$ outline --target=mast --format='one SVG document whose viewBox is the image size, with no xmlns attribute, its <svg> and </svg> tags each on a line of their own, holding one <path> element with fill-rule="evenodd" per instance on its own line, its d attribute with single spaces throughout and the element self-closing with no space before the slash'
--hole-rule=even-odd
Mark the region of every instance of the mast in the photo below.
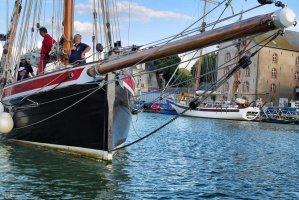
<svg viewBox="0 0 299 200">
<path fill-rule="evenodd" d="M 11 57 L 12 49 L 15 38 L 16 30 L 19 18 L 19 16 L 21 9 L 21 0 L 19 0 L 15 2 L 15 10 L 12 20 L 13 18 L 11 29 L 10 35 L 8 36 L 9 38 L 7 58 L 7 63 L 10 63 L 11 61 Z"/>
<path fill-rule="evenodd" d="M 205 32 L 166 44 L 162 47 L 156 47 L 146 50 L 105 63 L 101 64 L 96 67 L 97 73 L 103 74 L 117 70 L 123 69 L 134 65 L 142 60 L 142 62 L 145 62 L 158 59 L 164 57 L 190 51 L 197 49 L 203 48 L 221 42 L 225 42 L 240 38 L 243 38 L 248 36 L 273 30 L 280 28 L 285 28 L 295 24 L 296 22 L 296 16 L 294 11 L 286 7 L 279 10 L 271 13 L 254 17 L 244 20 L 236 22 L 232 24 Z M 96 72 L 93 67 L 88 70 L 88 75 L 94 76 Z"/>
<path fill-rule="evenodd" d="M 10 29 L 7 33 L 6 38 L 6 42 L 4 46 L 3 47 L 3 54 L 1 58 L 1 65 L 0 74 L 1 72 L 2 74 L 1 69 L 3 70 L 5 67 L 10 65 L 11 63 L 11 58 L 13 45 L 15 38 L 16 31 L 20 13 L 22 7 L 21 5 L 22 1 L 21 0 L 17 0 L 16 2 L 15 0 L 15 6 L 13 15 L 11 19 L 11 24 Z"/>
<path fill-rule="evenodd" d="M 69 52 L 73 42 L 73 32 L 74 14 L 74 0 L 65 0 L 64 3 L 64 30 L 65 40 L 63 44 L 64 54 L 63 59 L 62 59 L 65 65 L 69 64 L 68 63 L 68 58 Z"/>
<path fill-rule="evenodd" d="M 200 49 L 200 53 L 198 62 L 197 73 L 196 78 L 195 91 L 197 91 L 199 87 L 200 79 L 201 69 L 202 57 L 202 53 L 203 49 Z M 204 2 L 204 11 L 203 15 L 202 19 L 203 17 L 202 27 L 202 31 L 205 31 L 205 22 L 206 8 L 207 0 L 204 0 L 205 4 Z"/>
</svg>

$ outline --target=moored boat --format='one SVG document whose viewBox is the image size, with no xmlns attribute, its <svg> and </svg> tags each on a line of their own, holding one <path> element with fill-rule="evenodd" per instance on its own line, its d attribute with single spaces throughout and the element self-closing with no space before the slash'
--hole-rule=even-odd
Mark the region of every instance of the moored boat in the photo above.
<svg viewBox="0 0 299 200">
<path fill-rule="evenodd" d="M 166 100 L 166 103 L 161 106 L 160 110 L 160 114 L 175 115 L 177 115 L 178 114 L 175 109 L 170 103 L 169 100 Z"/>
<path fill-rule="evenodd" d="M 130 128 L 134 91 L 134 82 L 129 68 L 137 63 L 149 61 L 172 55 L 205 47 L 221 41 L 226 41 L 289 26 L 294 23 L 294 19 L 289 17 L 292 11 L 286 10 L 281 13 L 271 13 L 255 17 L 230 25 L 182 39 L 170 42 L 164 45 L 143 50 L 133 47 L 122 48 L 119 41 L 112 47 L 112 41 L 106 46 L 110 47 L 103 58 L 87 64 L 71 64 L 67 62 L 65 51 L 69 50 L 73 37 L 72 25 L 73 21 L 69 22 L 73 18 L 74 0 L 64 1 L 64 34 L 55 51 L 59 52 L 54 69 L 43 74 L 20 81 L 16 81 L 15 73 L 17 69 L 10 62 L 11 52 L 14 34 L 7 34 L 8 41 L 4 47 L 5 52 L 1 60 L 1 73 L 2 87 L 1 100 L 7 112 L 12 116 L 14 123 L 13 129 L 3 136 L 4 139 L 41 146 L 49 147 L 63 151 L 90 156 L 98 159 L 111 160 L 116 148 L 124 145 Z M 231 115 L 237 113 L 239 118 L 240 113 L 250 119 L 249 111 L 245 113 L 246 108 L 229 108 L 225 110 L 208 110 L 207 112 L 228 114 Z M 13 29 L 18 22 L 18 18 L 21 5 L 20 1 L 16 1 L 16 5 Z M 180 110 L 190 107 L 182 107 L 177 106 Z M 102 51 L 101 44 L 97 50 Z M 111 34 L 107 36 L 111 41 Z M 106 31 L 110 33 L 109 26 Z"/>
<path fill-rule="evenodd" d="M 170 102 L 178 113 L 184 116 L 194 117 L 205 118 L 219 119 L 234 120 L 244 120 L 248 121 L 256 119 L 259 115 L 260 109 L 257 107 L 247 106 L 241 106 L 240 104 L 230 105 L 217 105 L 208 103 L 203 106 L 199 105 L 198 107 L 194 108 L 190 108 L 188 104 L 186 104 L 186 101 L 175 102 L 174 100 L 170 100 Z"/>
<path fill-rule="evenodd" d="M 299 121 L 295 119 L 279 118 L 261 118 L 260 121 L 263 122 L 272 123 L 287 124 L 295 124 Z"/>
</svg>

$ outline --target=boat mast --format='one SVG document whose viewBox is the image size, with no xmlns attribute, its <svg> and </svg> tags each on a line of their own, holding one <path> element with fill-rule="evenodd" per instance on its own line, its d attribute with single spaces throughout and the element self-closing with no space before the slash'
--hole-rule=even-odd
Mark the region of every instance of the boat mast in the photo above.
<svg viewBox="0 0 299 200">
<path fill-rule="evenodd" d="M 4 46 L 3 47 L 3 54 L 1 58 L 1 67 L 0 71 L 1 77 L 3 76 L 2 71 L 5 67 L 10 66 L 11 62 L 11 58 L 13 45 L 15 38 L 16 31 L 20 13 L 21 11 L 22 6 L 21 5 L 22 1 L 21 0 L 17 0 L 16 2 L 15 0 L 15 6 L 13 15 L 11 19 L 11 24 L 10 29 L 7 33 L 6 38 L 6 42 Z"/>
<path fill-rule="evenodd" d="M 74 14 L 74 0 L 65 0 L 64 3 L 64 33 L 65 39 L 63 44 L 64 54 L 62 60 L 66 66 L 68 63 L 69 52 L 73 42 L 73 32 Z"/>
<path fill-rule="evenodd" d="M 201 69 L 202 59 L 202 55 L 203 49 L 200 49 L 200 53 L 198 62 L 197 73 L 196 78 L 195 91 L 197 91 L 199 87 L 200 79 Z M 204 32 L 205 30 L 205 22 L 206 8 L 207 0 L 204 0 L 205 4 L 204 2 L 204 11 L 202 19 L 203 19 L 201 32 Z"/>
</svg>

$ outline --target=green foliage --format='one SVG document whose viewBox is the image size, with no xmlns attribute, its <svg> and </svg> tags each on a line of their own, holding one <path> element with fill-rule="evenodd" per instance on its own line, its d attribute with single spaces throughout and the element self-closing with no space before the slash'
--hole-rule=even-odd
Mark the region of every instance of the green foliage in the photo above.
<svg viewBox="0 0 299 200">
<path fill-rule="evenodd" d="M 190 83 L 189 83 L 188 79 L 189 81 L 191 77 L 190 74 L 189 70 L 183 68 L 179 68 L 178 70 L 178 74 L 176 83 L 178 83 L 178 87 L 188 87 Z"/>
<path fill-rule="evenodd" d="M 163 74 L 163 78 L 168 82 L 175 71 L 178 65 L 180 64 L 181 60 L 179 56 L 178 55 L 175 55 L 171 56 L 159 59 L 154 61 L 154 65 L 159 69 L 162 69 L 157 73 L 161 73 Z M 177 71 L 176 75 L 178 73 Z M 172 67 L 167 67 L 170 66 Z M 163 69 L 164 68 L 166 69 Z"/>
<path fill-rule="evenodd" d="M 216 80 L 216 72 L 212 73 L 210 73 L 216 69 L 216 60 L 217 54 L 215 53 L 211 53 L 206 55 L 205 54 L 202 58 L 201 69 L 201 74 L 200 82 L 215 82 Z M 191 70 L 190 75 L 191 73 L 192 78 L 196 78 L 198 66 L 198 61 L 196 61 L 192 67 Z M 204 74 L 208 74 L 204 76 L 202 76 Z"/>
</svg>

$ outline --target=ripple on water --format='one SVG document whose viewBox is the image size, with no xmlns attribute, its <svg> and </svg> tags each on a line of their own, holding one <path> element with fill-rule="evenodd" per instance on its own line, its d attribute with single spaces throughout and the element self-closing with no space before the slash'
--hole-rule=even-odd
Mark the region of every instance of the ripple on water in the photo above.
<svg viewBox="0 0 299 200">
<path fill-rule="evenodd" d="M 202 119 L 181 117 L 153 135 L 138 143 L 119 151 L 112 163 L 90 160 L 40 148 L 35 148 L 2 142 L 0 146 L 0 196 L 9 199 L 199 199 L 203 198 L 226 199 L 298 199 L 299 161 L 299 126 L 261 123 Z M 173 118 L 173 116 L 155 114 L 151 113 L 140 113 L 136 124 L 136 118 L 132 118 L 135 131 L 132 127 L 127 142 L 131 142 L 149 133 Z"/>
</svg>

